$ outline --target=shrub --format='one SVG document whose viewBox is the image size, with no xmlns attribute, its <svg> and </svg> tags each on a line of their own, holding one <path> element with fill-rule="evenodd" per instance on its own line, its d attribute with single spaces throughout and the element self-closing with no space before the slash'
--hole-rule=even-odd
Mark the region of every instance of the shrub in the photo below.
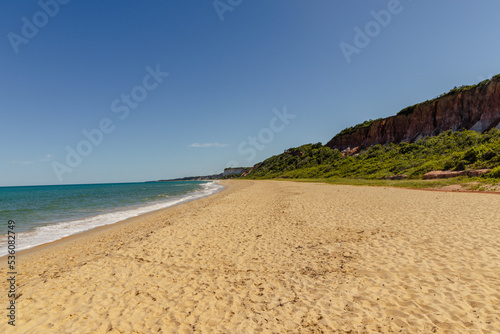
<svg viewBox="0 0 500 334">
<path fill-rule="evenodd" d="M 272 157 L 257 165 L 249 177 L 265 178 L 284 177 L 320 178 L 335 177 L 358 178 L 378 178 L 391 175 L 406 174 L 413 178 L 418 178 L 431 170 L 463 170 L 467 168 L 495 168 L 500 166 L 500 132 L 496 129 L 483 134 L 472 131 L 462 131 L 458 132 L 446 131 L 437 136 L 423 138 L 413 143 L 405 143 L 373 146 L 353 156 L 343 156 L 338 150 L 316 144 L 310 144 L 290 149 L 279 155 Z"/>
<path fill-rule="evenodd" d="M 378 118 L 380 119 L 372 120 L 371 119 L 362 123 L 356 125 L 352 127 L 346 128 L 337 134 L 334 138 L 336 137 L 345 135 L 353 133 L 361 129 L 370 127 L 374 122 L 379 120 L 382 118 Z"/>
<path fill-rule="evenodd" d="M 472 148 L 465 152 L 465 153 L 463 157 L 463 160 L 467 161 L 469 163 L 473 163 L 477 161 L 479 152 L 477 148 Z"/>
<path fill-rule="evenodd" d="M 458 161 L 453 169 L 453 171 L 461 171 L 465 170 L 468 162 L 464 160 L 459 160 L 461 161 Z"/>
<path fill-rule="evenodd" d="M 491 149 L 488 149 L 483 152 L 482 152 L 481 156 L 481 160 L 488 161 L 492 159 L 497 156 L 497 152 L 496 152 Z"/>
<path fill-rule="evenodd" d="M 488 177 L 495 178 L 500 178 L 500 166 L 499 166 L 495 168 L 487 174 Z"/>
<path fill-rule="evenodd" d="M 445 170 L 449 170 L 454 169 L 457 163 L 457 160 L 455 158 L 451 158 L 445 162 L 444 166 L 443 166 Z"/>
</svg>

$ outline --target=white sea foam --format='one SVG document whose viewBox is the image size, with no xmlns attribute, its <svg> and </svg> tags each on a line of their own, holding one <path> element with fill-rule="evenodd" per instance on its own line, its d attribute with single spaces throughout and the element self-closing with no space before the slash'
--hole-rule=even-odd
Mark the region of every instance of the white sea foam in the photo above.
<svg viewBox="0 0 500 334">
<path fill-rule="evenodd" d="M 172 206 L 178 204 L 197 199 L 210 195 L 224 188 L 216 182 L 209 182 L 202 185 L 202 189 L 185 194 L 181 196 L 174 196 L 160 202 L 151 203 L 141 206 L 123 208 L 118 211 L 101 214 L 76 220 L 61 222 L 44 226 L 38 227 L 31 231 L 20 233 L 16 233 L 16 251 L 20 251 L 57 240 L 98 227 L 111 224 L 133 217 L 143 214 Z M 7 251 L 6 236 L 0 242 L 0 256 L 7 255 Z"/>
</svg>

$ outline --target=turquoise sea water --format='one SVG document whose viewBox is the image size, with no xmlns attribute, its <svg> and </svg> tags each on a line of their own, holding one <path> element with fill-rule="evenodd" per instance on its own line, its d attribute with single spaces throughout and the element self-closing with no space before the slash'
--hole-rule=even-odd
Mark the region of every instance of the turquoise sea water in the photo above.
<svg viewBox="0 0 500 334">
<path fill-rule="evenodd" d="M 45 243 L 100 226 L 114 223 L 125 219 L 211 194 L 223 187 L 213 182 L 201 181 L 177 181 L 172 182 L 78 185 L 34 186 L 18 187 L 0 187 L 0 245 L 0 256 L 7 254 L 7 224 L 9 220 L 15 220 L 16 244 L 16 249 L 21 250 Z"/>
</svg>

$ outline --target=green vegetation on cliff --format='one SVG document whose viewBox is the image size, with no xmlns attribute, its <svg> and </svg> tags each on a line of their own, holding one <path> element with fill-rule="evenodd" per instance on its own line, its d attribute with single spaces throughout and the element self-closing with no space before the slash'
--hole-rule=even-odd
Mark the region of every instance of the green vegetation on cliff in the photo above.
<svg viewBox="0 0 500 334">
<path fill-rule="evenodd" d="M 368 128 L 376 121 L 378 121 L 382 119 L 383 118 L 378 118 L 380 119 L 372 120 L 371 119 L 362 123 L 356 125 L 352 127 L 347 128 L 338 133 L 335 137 L 341 136 L 349 134 L 354 133 L 359 130 L 363 128 Z"/>
<path fill-rule="evenodd" d="M 483 134 L 472 131 L 464 131 L 458 132 L 446 131 L 437 136 L 424 138 L 412 143 L 406 143 L 382 145 L 375 145 L 353 156 L 343 156 L 338 150 L 323 146 L 321 143 L 305 145 L 287 150 L 282 154 L 274 156 L 257 165 L 246 178 L 344 178 L 377 179 L 390 177 L 396 175 L 406 175 L 411 179 L 418 179 L 428 172 L 436 170 L 456 170 L 490 168 L 494 170 L 488 176 L 500 178 L 500 130 L 494 129 Z"/>
<path fill-rule="evenodd" d="M 500 74 L 498 74 L 489 79 L 484 80 L 474 85 L 463 85 L 459 87 L 455 87 L 446 93 L 444 93 L 433 99 L 428 100 L 405 108 L 396 114 L 399 115 L 408 115 L 414 112 L 417 106 L 422 105 L 427 103 L 431 103 L 439 99 L 447 96 L 456 94 L 471 90 L 473 89 L 480 88 L 487 86 L 492 80 L 500 80 Z"/>
</svg>

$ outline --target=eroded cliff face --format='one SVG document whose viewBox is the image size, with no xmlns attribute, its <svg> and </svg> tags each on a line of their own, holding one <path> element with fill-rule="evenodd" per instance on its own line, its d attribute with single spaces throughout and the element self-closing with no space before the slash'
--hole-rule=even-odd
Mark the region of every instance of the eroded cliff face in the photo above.
<svg viewBox="0 0 500 334">
<path fill-rule="evenodd" d="M 444 131 L 451 130 L 455 131 L 465 129 L 474 130 L 480 132 L 486 131 L 496 127 L 500 129 L 500 78 L 493 78 L 487 85 L 477 87 L 466 91 L 445 96 L 416 106 L 413 112 L 407 115 L 398 115 L 374 121 L 370 126 L 358 129 L 351 133 L 336 136 L 325 145 L 342 151 L 356 147 L 363 148 L 378 144 L 383 144 L 405 142 L 412 142 L 422 137 L 436 135 Z"/>
</svg>

